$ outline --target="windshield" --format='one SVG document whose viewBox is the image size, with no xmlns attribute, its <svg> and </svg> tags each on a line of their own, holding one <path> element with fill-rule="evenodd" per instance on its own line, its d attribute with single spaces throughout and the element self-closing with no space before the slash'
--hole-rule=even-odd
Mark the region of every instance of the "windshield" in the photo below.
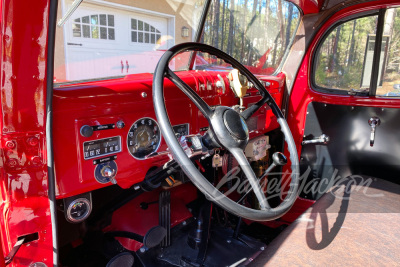
<svg viewBox="0 0 400 267">
<path fill-rule="evenodd" d="M 194 41 L 200 26 L 200 20 L 206 0 L 137 0 L 133 1 L 123 0 L 100 1 L 96 0 L 84 0 L 66 21 L 62 28 L 57 26 L 54 69 L 55 83 L 75 82 L 122 77 L 133 74 L 153 73 L 158 61 L 166 50 L 179 43 Z M 238 60 L 256 74 L 272 74 L 278 69 L 298 25 L 299 19 L 299 11 L 293 4 L 279 0 L 260 1 L 256 0 L 212 0 L 201 41 L 223 50 Z M 228 69 L 230 68 L 204 54 L 197 54 L 193 62 L 196 69 Z M 175 57 L 169 66 L 173 70 L 183 70 L 188 69 L 191 53 L 184 53 Z M 72 5 L 73 0 L 59 0 L 58 21 L 68 12 Z"/>
<path fill-rule="evenodd" d="M 205 0 L 137 0 L 133 1 L 119 0 L 100 1 L 96 0 L 86 1 L 84 0 L 68 19 L 62 27 L 57 27 L 56 32 L 55 60 L 54 67 L 55 83 L 102 79 L 125 76 L 130 74 L 153 73 L 159 59 L 166 50 L 179 43 L 194 41 L 204 6 Z M 73 0 L 59 0 L 58 22 L 72 5 Z M 189 55 L 184 55 L 171 62 L 171 69 L 179 69 L 188 65 Z"/>
<path fill-rule="evenodd" d="M 213 2 L 207 17 L 202 38 L 202 42 L 213 46 L 220 49 L 232 56 L 244 65 L 251 71 L 256 74 L 272 74 L 278 70 L 290 45 L 292 39 L 297 29 L 300 20 L 300 13 L 297 7 L 293 4 L 289 2 L 278 0 L 269 0 L 265 1 L 253 0 L 218 0 Z"/>
</svg>

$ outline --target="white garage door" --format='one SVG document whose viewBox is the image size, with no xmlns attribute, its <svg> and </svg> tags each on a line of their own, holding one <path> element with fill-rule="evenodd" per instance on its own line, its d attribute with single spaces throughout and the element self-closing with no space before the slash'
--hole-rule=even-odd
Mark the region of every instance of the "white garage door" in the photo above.
<svg viewBox="0 0 400 267">
<path fill-rule="evenodd" d="M 174 41 L 173 30 L 172 19 L 158 15 L 149 15 L 138 12 L 126 11 L 118 9 L 100 6 L 92 4 L 82 4 L 74 13 L 64 28 L 66 80 L 77 80 L 92 79 L 147 72 L 153 72 L 156 64 L 164 51 L 173 45 Z"/>
</svg>

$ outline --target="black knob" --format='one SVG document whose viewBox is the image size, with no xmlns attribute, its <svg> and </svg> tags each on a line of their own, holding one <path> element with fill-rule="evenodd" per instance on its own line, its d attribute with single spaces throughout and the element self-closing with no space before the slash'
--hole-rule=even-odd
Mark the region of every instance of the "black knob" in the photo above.
<svg viewBox="0 0 400 267">
<path fill-rule="evenodd" d="M 279 152 L 275 152 L 272 157 L 273 161 L 274 164 L 280 166 L 278 165 L 282 166 L 286 164 L 287 163 L 287 159 L 285 155 L 283 153 Z"/>
<path fill-rule="evenodd" d="M 92 127 L 88 125 L 85 125 L 81 127 L 80 132 L 83 137 L 88 137 L 92 136 L 93 132 L 93 128 Z"/>
</svg>

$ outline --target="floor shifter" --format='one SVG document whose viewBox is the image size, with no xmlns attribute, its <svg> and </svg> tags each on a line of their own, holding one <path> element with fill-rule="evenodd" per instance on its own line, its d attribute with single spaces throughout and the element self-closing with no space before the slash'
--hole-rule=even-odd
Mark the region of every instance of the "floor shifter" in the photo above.
<svg viewBox="0 0 400 267">
<path fill-rule="evenodd" d="M 170 196 L 170 192 L 168 191 L 164 191 L 160 193 L 159 198 L 159 225 L 165 228 L 166 230 L 166 235 L 162 241 L 160 245 L 164 248 L 170 246 L 171 242 L 171 217 Z"/>
</svg>

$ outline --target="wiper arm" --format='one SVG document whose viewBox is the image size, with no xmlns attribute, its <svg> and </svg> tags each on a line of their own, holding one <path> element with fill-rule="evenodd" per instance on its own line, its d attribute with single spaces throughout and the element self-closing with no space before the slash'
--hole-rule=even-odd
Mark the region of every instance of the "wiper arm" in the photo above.
<svg viewBox="0 0 400 267">
<path fill-rule="evenodd" d="M 79 6 L 83 0 L 75 0 L 72 4 L 71 6 L 61 19 L 59 21 L 57 24 L 59 27 L 62 27 L 65 23 L 75 11 Z"/>
</svg>

